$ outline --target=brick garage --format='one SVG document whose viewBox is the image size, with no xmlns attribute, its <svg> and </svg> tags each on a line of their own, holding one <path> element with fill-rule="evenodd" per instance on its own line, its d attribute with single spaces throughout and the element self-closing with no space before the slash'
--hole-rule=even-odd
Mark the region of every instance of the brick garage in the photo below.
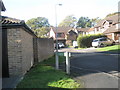
<svg viewBox="0 0 120 90">
<path fill-rule="evenodd" d="M 25 23 L 26 22 L 16 19 L 2 16 L 2 75 L 3 77 L 7 77 L 23 75 L 35 64 L 54 55 L 54 50 L 53 43 L 54 43 L 53 39 L 41 38 L 37 38 L 37 37 L 32 31 Z"/>
<path fill-rule="evenodd" d="M 6 17 L 2 17 L 2 40 L 3 38 L 2 43 L 2 66 L 3 64 L 2 69 L 2 71 L 3 77 L 7 77 L 17 75 L 23 75 L 31 68 L 34 63 L 34 56 L 33 47 L 34 49 L 33 42 L 33 38 L 37 38 L 36 37 L 34 34 L 27 26 L 23 21 L 11 18 Z"/>
</svg>

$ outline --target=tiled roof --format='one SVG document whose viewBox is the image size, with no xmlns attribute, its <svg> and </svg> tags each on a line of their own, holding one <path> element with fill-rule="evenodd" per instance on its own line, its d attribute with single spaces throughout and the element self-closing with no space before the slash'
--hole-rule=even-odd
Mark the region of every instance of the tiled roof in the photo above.
<svg viewBox="0 0 120 90">
<path fill-rule="evenodd" d="M 72 28 L 70 27 L 57 27 L 57 32 L 55 27 L 52 27 L 52 29 L 56 34 L 56 32 L 68 34 L 66 33 L 71 29 L 72 31 Z"/>
<path fill-rule="evenodd" d="M 107 34 L 107 33 L 120 32 L 120 28 L 118 29 L 117 30 L 116 25 L 113 26 L 109 28 L 105 31 L 103 33 Z"/>
<path fill-rule="evenodd" d="M 78 31 L 86 32 L 91 28 L 77 28 Z"/>
<path fill-rule="evenodd" d="M 105 18 L 105 20 L 110 21 L 112 21 L 112 24 L 118 23 L 118 14 L 111 16 Z M 119 18 L 120 18 L 120 17 L 119 16 Z"/>
<path fill-rule="evenodd" d="M 1 22 L 2 26 L 2 28 L 6 27 L 9 28 L 9 27 L 13 28 L 22 27 L 26 29 L 24 30 L 31 34 L 35 36 L 36 36 L 32 30 L 27 26 L 23 20 L 21 20 L 17 19 L 4 16 L 2 16 L 2 18 L 0 22 Z"/>
<path fill-rule="evenodd" d="M 22 20 L 17 19 L 4 16 L 2 16 L 2 21 L 1 22 L 4 26 L 4 24 L 8 25 L 13 24 L 19 24 L 26 23 Z"/>
<path fill-rule="evenodd" d="M 101 20 L 97 23 L 98 24 L 93 27 L 98 27 L 102 26 L 102 23 L 106 20 L 102 19 L 104 20 Z"/>
<path fill-rule="evenodd" d="M 87 31 L 89 32 L 94 31 L 94 28 L 91 28 Z"/>
<path fill-rule="evenodd" d="M 102 26 L 105 21 L 112 22 L 112 24 L 116 24 L 116 23 L 120 22 L 118 19 L 120 19 L 120 14 L 119 16 L 120 13 L 117 14 L 112 16 L 107 17 L 104 19 L 99 21 L 96 26 L 93 27 L 98 27 Z"/>
</svg>

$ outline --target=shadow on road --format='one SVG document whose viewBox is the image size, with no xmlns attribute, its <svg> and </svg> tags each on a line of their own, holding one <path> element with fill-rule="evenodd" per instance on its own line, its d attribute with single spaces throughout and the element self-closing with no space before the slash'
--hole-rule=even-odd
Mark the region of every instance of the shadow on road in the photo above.
<svg viewBox="0 0 120 90">
<path fill-rule="evenodd" d="M 118 66 L 119 66 L 118 63 L 119 65 L 118 59 L 118 55 L 113 56 L 108 54 L 114 54 L 116 53 L 105 52 L 101 52 L 87 53 L 73 52 L 72 54 L 73 58 L 72 56 L 70 63 L 71 73 L 73 76 L 82 76 L 90 74 L 103 72 L 106 73 L 113 75 L 117 75 L 118 77 L 118 71 L 120 70 Z M 64 63 L 60 65 L 60 68 L 64 70 L 65 72 L 65 63 Z"/>
</svg>

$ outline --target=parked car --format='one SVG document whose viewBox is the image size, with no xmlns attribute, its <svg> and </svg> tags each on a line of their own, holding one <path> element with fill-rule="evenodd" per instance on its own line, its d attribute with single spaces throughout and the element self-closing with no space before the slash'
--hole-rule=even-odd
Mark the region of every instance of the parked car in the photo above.
<svg viewBox="0 0 120 90">
<path fill-rule="evenodd" d="M 60 48 L 64 48 L 66 46 L 62 43 L 58 43 L 58 44 Z"/>
<path fill-rule="evenodd" d="M 73 41 L 73 46 L 74 48 L 78 48 L 78 46 L 77 41 Z"/>
<path fill-rule="evenodd" d="M 103 38 L 98 38 L 93 40 L 92 45 L 92 46 L 96 48 L 97 47 L 102 47 L 115 44 L 115 42 L 113 40 L 106 37 L 101 37 Z"/>
<path fill-rule="evenodd" d="M 58 49 L 60 49 L 59 44 L 54 43 L 54 49 L 56 49 L 57 48 L 57 44 L 58 45 Z"/>
</svg>

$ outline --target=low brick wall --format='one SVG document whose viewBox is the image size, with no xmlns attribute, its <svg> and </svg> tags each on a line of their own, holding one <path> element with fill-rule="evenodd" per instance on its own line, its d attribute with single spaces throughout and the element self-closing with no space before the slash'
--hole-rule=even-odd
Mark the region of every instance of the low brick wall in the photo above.
<svg viewBox="0 0 120 90">
<path fill-rule="evenodd" d="M 54 55 L 54 43 L 53 39 L 43 38 L 38 38 L 37 40 L 38 54 L 38 62 L 44 61 L 43 60 L 48 58 Z"/>
</svg>

